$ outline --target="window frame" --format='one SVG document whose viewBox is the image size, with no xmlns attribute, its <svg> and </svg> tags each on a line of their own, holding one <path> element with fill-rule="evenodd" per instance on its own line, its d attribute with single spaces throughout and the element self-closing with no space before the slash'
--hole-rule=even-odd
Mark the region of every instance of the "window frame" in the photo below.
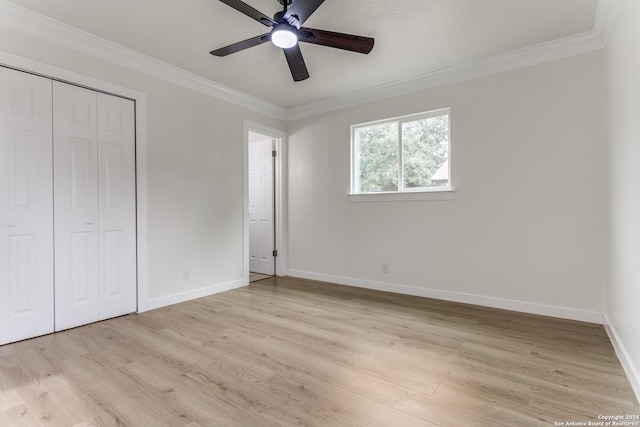
<svg viewBox="0 0 640 427">
<path fill-rule="evenodd" d="M 350 191 L 348 195 L 349 201 L 355 202 L 372 201 L 397 201 L 420 200 L 452 200 L 456 197 L 452 184 L 452 157 L 451 148 L 452 144 L 451 125 L 451 107 L 406 115 L 351 125 L 350 130 Z M 402 124 L 446 115 L 448 119 L 448 184 L 444 186 L 409 188 L 402 188 L 404 177 L 402 130 Z M 356 144 L 355 133 L 357 129 L 388 123 L 397 123 L 398 141 L 398 189 L 393 191 L 371 192 L 356 192 L 358 178 Z"/>
</svg>

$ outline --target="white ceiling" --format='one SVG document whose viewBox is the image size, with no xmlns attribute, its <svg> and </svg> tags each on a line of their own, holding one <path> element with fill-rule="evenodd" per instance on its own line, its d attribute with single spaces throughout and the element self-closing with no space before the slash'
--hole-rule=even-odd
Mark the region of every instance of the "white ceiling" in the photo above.
<svg viewBox="0 0 640 427">
<path fill-rule="evenodd" d="M 499 54 L 591 31 L 593 27 L 599 0 L 326 0 L 304 25 L 309 27 L 375 37 L 375 46 L 369 56 L 303 43 L 301 47 L 311 77 L 303 82 L 293 83 L 282 51 L 271 44 L 265 44 L 222 58 L 211 56 L 208 51 L 270 31 L 270 29 L 216 0 L 8 0 L 13 3 L 211 80 L 287 109 L 431 73 Z M 270 16 L 282 8 L 276 0 L 244 0 L 251 6 Z"/>
</svg>

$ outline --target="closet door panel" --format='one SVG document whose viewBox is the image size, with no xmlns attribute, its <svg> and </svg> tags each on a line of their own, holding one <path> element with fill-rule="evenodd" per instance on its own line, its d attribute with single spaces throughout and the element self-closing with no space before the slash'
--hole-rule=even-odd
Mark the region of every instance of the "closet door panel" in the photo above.
<svg viewBox="0 0 640 427">
<path fill-rule="evenodd" d="M 55 198 L 54 202 L 55 224 L 55 327 L 57 331 L 93 322 L 99 320 L 99 230 L 97 142 L 97 94 L 93 91 L 54 81 L 54 110 L 53 114 L 54 136 L 54 182 Z"/>
<path fill-rule="evenodd" d="M 100 278 L 101 320 L 137 311 L 137 298 L 135 191 L 135 126 L 134 105 L 133 101 L 104 94 L 98 94 L 98 170 L 99 204 L 100 268 L 103 273 Z"/>
<path fill-rule="evenodd" d="M 52 332 L 53 328 L 53 213 L 51 113 L 52 85 L 51 80 L 0 67 L 0 345 Z"/>
</svg>

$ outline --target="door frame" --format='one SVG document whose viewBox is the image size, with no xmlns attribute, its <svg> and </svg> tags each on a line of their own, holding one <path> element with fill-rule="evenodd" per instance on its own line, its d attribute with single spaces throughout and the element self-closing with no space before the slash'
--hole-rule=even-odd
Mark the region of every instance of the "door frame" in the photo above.
<svg viewBox="0 0 640 427">
<path fill-rule="evenodd" d="M 244 119 L 243 124 L 243 247 L 244 251 L 243 258 L 243 281 L 249 284 L 249 183 L 248 164 L 249 142 L 248 135 L 250 131 L 270 137 L 276 141 L 275 148 L 277 153 L 274 170 L 275 178 L 275 202 L 274 207 L 276 232 L 274 237 L 278 256 L 275 260 L 275 276 L 286 276 L 288 267 L 288 241 L 286 229 L 287 220 L 286 216 L 287 196 L 286 174 L 287 166 L 287 134 L 280 130 Z"/>
<path fill-rule="evenodd" d="M 135 111 L 136 199 L 136 240 L 137 258 L 136 262 L 137 276 L 137 312 L 143 312 L 154 308 L 149 305 L 148 280 L 148 218 L 147 195 L 147 99 L 144 93 L 119 85 L 27 58 L 5 52 L 0 51 L 0 65 L 17 70 L 108 94 L 133 100 L 135 104 Z"/>
</svg>

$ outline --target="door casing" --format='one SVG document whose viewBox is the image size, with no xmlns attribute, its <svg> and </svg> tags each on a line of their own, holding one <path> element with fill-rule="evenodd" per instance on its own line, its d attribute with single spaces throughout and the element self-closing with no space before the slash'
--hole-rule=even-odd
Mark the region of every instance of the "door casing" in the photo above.
<svg viewBox="0 0 640 427">
<path fill-rule="evenodd" d="M 243 148 L 243 221 L 244 259 L 243 266 L 244 276 L 243 280 L 247 283 L 249 282 L 249 184 L 248 178 L 249 132 L 255 132 L 273 138 L 275 142 L 276 159 L 275 164 L 275 185 L 274 190 L 276 194 L 274 207 L 275 215 L 275 225 L 276 229 L 275 238 L 277 254 L 275 272 L 276 276 L 283 276 L 287 274 L 288 244 L 286 229 L 287 220 L 286 215 L 286 196 L 287 192 L 286 183 L 287 136 L 286 132 L 244 119 L 243 124 L 243 133 L 244 137 Z"/>
</svg>

